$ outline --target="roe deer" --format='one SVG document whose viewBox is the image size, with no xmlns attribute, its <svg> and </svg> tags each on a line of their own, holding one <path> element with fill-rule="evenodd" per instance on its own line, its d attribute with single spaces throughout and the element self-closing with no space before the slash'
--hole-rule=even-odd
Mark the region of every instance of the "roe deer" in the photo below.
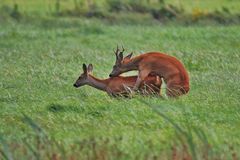
<svg viewBox="0 0 240 160">
<path fill-rule="evenodd" d="M 133 87 L 137 79 L 137 76 L 122 77 L 120 76 L 110 78 L 106 79 L 102 79 L 102 80 L 97 78 L 92 75 L 93 65 L 89 63 L 88 68 L 84 63 L 83 65 L 83 72 L 74 84 L 73 86 L 76 87 L 80 87 L 84 85 L 88 85 L 100 90 L 107 92 L 109 96 L 125 96 L 125 97 L 129 96 L 129 92 Z M 149 95 L 149 94 L 156 95 L 160 95 L 160 89 L 162 81 L 161 80 L 158 76 L 149 76 L 140 84 L 140 88 L 139 90 L 140 94 Z"/>
<path fill-rule="evenodd" d="M 189 77 L 187 72 L 183 65 L 179 60 L 174 57 L 162 53 L 156 52 L 150 52 L 131 58 L 132 57 L 132 53 L 123 58 L 124 47 L 121 52 L 117 46 L 116 52 L 115 50 L 116 57 L 116 61 L 112 71 L 110 75 L 108 76 L 112 77 L 117 76 L 125 72 L 133 70 L 138 70 L 138 77 L 133 89 L 134 90 L 138 89 L 138 88 L 142 82 L 147 76 L 152 75 L 156 75 L 164 79 L 165 82 L 167 86 L 167 90 L 166 93 L 168 97 L 177 97 L 184 94 L 188 93 L 190 88 L 189 85 Z"/>
</svg>

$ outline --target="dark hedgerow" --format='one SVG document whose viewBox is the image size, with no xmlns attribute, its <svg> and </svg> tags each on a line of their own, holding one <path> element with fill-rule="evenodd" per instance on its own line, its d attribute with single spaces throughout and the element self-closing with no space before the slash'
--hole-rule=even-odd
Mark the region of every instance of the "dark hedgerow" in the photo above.
<svg viewBox="0 0 240 160">
<path fill-rule="evenodd" d="M 55 8 L 51 15 L 58 17 L 82 17 L 103 19 L 108 22 L 115 23 L 122 23 L 130 21 L 135 23 L 140 22 L 146 21 L 145 17 L 149 17 L 148 18 L 147 22 L 157 22 L 153 20 L 163 23 L 167 23 L 173 21 L 176 23 L 185 24 L 240 24 L 240 13 L 232 13 L 231 9 L 224 7 L 210 12 L 202 10 L 197 8 L 193 9 L 191 13 L 185 12 L 183 8 L 175 5 L 164 3 L 164 1 L 159 1 L 155 3 L 151 3 L 150 1 L 136 1 L 126 0 L 122 1 L 114 0 L 106 0 L 105 5 L 101 5 L 95 2 L 89 3 L 84 2 L 86 1 L 79 1 L 75 0 L 73 8 L 64 9 L 62 1 L 56 0 L 54 8 Z M 11 19 L 18 20 L 25 19 L 29 18 L 35 14 L 29 15 L 25 13 L 20 12 L 18 3 L 14 3 L 13 7 L 4 5 L 0 9 L 0 21 Z M 133 19 L 129 20 L 129 17 L 133 17 Z"/>
<path fill-rule="evenodd" d="M 161 20 L 171 19 L 176 18 L 182 15 L 183 15 L 184 11 L 183 10 L 176 7 L 172 5 L 166 5 L 161 8 L 159 9 L 152 9 L 151 12 L 152 16 L 156 19 Z"/>
</svg>

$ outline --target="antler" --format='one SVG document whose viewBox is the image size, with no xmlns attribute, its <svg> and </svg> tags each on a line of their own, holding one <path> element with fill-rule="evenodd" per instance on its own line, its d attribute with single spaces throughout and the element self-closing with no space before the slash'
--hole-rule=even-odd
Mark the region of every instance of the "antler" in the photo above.
<svg viewBox="0 0 240 160">
<path fill-rule="evenodd" d="M 115 54 L 118 59 L 118 55 L 119 49 L 118 44 L 117 47 L 116 51 L 114 51 Z"/>
<path fill-rule="evenodd" d="M 114 50 L 114 52 L 116 56 L 116 60 L 120 60 L 118 59 L 122 60 L 123 58 L 123 53 L 125 50 L 123 46 L 122 45 L 122 50 L 121 52 L 119 48 L 117 44 L 117 48 L 115 52 Z"/>
<path fill-rule="evenodd" d="M 123 53 L 125 50 L 123 46 L 122 47 L 122 51 L 119 53 Z"/>
</svg>

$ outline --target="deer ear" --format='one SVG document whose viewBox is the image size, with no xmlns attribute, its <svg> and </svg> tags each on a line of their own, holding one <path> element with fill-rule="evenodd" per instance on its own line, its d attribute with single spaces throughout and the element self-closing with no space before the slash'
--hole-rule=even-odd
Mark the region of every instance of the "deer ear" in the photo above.
<svg viewBox="0 0 240 160">
<path fill-rule="evenodd" d="M 126 59 L 130 59 L 132 57 L 133 53 L 132 51 L 130 54 L 123 58 Z"/>
<path fill-rule="evenodd" d="M 87 73 L 87 67 L 85 63 L 83 65 L 83 69 L 84 73 Z"/>
<path fill-rule="evenodd" d="M 87 69 L 88 73 L 90 72 L 91 73 L 93 69 L 93 65 L 91 64 L 89 64 Z"/>
</svg>

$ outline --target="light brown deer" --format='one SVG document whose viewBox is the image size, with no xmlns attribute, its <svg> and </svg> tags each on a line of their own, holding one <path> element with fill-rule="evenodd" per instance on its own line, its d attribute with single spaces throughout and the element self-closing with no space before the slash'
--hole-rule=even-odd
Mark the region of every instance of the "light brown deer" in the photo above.
<svg viewBox="0 0 240 160">
<path fill-rule="evenodd" d="M 95 77 L 92 75 L 93 65 L 91 64 L 90 63 L 87 67 L 84 63 L 83 66 L 83 72 L 80 76 L 76 81 L 73 86 L 78 88 L 84 85 L 88 85 L 100 90 L 107 92 L 109 96 L 121 96 L 128 97 L 137 79 L 137 76 L 133 76 L 125 77 L 119 76 L 106 79 L 99 79 Z M 145 78 L 145 80 L 140 84 L 140 88 L 139 90 L 140 94 L 149 95 L 160 95 L 161 80 L 159 77 L 155 76 L 149 76 Z"/>
<path fill-rule="evenodd" d="M 116 55 L 116 61 L 112 71 L 110 75 L 108 76 L 113 77 L 118 76 L 123 73 L 129 71 L 134 70 L 138 70 L 138 77 L 134 86 L 134 90 L 138 89 L 140 85 L 145 78 L 150 75 L 156 75 L 164 79 L 165 82 L 167 86 L 167 90 L 166 92 L 167 96 L 172 97 L 177 97 L 184 94 L 188 93 L 190 88 L 189 85 L 189 77 L 187 72 L 183 64 L 176 58 L 162 53 L 156 52 L 150 52 L 131 58 L 132 57 L 132 53 L 123 58 L 124 47 L 121 53 L 118 47 L 115 53 Z"/>
</svg>

